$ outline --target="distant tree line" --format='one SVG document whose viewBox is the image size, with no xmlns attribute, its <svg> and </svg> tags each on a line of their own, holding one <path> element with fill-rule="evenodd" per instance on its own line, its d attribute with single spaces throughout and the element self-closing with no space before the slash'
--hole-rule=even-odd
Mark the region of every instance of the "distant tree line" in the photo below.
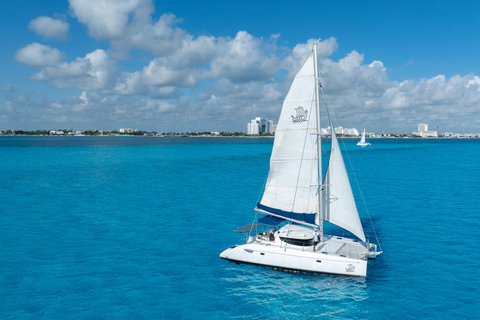
<svg viewBox="0 0 480 320">
<path fill-rule="evenodd" d="M 121 132 L 117 130 L 110 131 L 88 130 L 79 131 L 63 129 L 59 129 L 57 130 L 37 130 L 33 131 L 21 130 L 6 130 L 0 131 L 0 134 L 9 135 L 27 135 L 31 136 L 52 135 L 77 135 L 79 134 L 87 136 L 104 135 L 113 135 L 136 136 L 153 136 L 157 135 L 168 136 L 214 136 L 235 137 L 252 136 L 247 134 L 244 132 L 212 132 L 208 131 L 198 132 L 171 132 L 159 133 L 155 131 L 147 131 L 125 132 Z M 275 134 L 265 133 L 253 136 L 274 136 Z"/>
</svg>

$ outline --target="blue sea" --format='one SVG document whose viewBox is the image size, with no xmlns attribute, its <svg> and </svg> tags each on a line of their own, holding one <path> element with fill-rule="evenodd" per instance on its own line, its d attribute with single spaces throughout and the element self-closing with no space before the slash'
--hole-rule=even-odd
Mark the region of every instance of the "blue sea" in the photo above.
<svg viewBox="0 0 480 320">
<path fill-rule="evenodd" d="M 360 188 L 352 181 L 362 222 L 371 241 L 376 242 L 369 214 L 384 253 L 369 263 L 367 278 L 289 273 L 251 265 L 238 265 L 219 258 L 219 253 L 242 238 L 232 230 L 253 222 L 253 209 L 267 177 L 273 138 L 89 137 L 0 137 L 0 319 L 394 319 L 480 319 L 480 140 L 412 139 L 371 139 L 372 146 L 364 148 L 356 146 L 357 139 L 344 139 L 345 163 L 352 163 Z"/>
</svg>

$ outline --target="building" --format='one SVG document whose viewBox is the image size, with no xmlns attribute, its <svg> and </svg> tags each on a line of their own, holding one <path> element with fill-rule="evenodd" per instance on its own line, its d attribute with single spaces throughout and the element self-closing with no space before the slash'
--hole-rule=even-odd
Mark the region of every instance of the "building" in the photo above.
<svg viewBox="0 0 480 320">
<path fill-rule="evenodd" d="M 360 135 L 359 131 L 355 128 L 344 128 L 341 126 L 335 128 L 335 133 L 338 135 L 358 136 L 360 136 Z M 326 128 L 321 128 L 321 134 L 324 135 L 330 135 L 331 133 L 331 128 L 330 126 Z"/>
<path fill-rule="evenodd" d="M 272 120 L 265 119 L 267 118 L 256 117 L 256 118 L 251 120 L 247 125 L 247 134 L 250 135 L 268 134 L 272 134 L 275 132 L 276 126 L 274 125 Z"/>
<path fill-rule="evenodd" d="M 428 124 L 419 124 L 418 127 L 418 131 L 416 131 L 412 132 L 412 135 L 417 136 L 419 136 L 423 138 L 430 137 L 438 137 L 438 131 L 428 131 Z"/>
<path fill-rule="evenodd" d="M 358 135 L 360 135 L 359 131 L 355 128 L 344 128 L 340 126 L 336 128 L 335 129 L 335 133 L 339 135 L 360 136 Z"/>
<path fill-rule="evenodd" d="M 131 133 L 138 132 L 138 129 L 132 128 L 122 128 L 118 131 L 121 133 Z"/>
<path fill-rule="evenodd" d="M 428 131 L 428 124 L 419 124 L 418 127 L 418 131 L 420 132 L 424 132 Z"/>
</svg>

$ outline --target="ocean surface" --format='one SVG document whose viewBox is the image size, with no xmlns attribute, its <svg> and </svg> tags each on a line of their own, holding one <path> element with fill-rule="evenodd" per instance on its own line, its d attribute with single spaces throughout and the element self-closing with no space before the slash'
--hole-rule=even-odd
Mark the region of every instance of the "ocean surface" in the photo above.
<svg viewBox="0 0 480 320">
<path fill-rule="evenodd" d="M 377 242 L 367 209 L 384 253 L 369 263 L 367 278 L 289 273 L 251 265 L 238 265 L 219 258 L 219 253 L 238 242 L 241 236 L 232 230 L 253 222 L 253 208 L 260 196 L 267 176 L 273 138 L 87 137 L 0 137 L 0 319 L 383 319 L 480 319 L 480 140 L 412 139 L 371 139 L 372 147 L 356 147 L 357 139 L 344 139 L 345 163 L 352 163 L 361 191 L 361 195 L 352 173 L 352 183 L 365 232 L 372 242 Z"/>
</svg>

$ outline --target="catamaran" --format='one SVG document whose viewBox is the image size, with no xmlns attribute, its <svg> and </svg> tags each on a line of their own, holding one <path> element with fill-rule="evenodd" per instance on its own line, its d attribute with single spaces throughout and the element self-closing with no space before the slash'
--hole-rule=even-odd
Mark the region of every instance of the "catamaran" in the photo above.
<svg viewBox="0 0 480 320">
<path fill-rule="evenodd" d="M 370 146 L 371 144 L 365 141 L 365 128 L 364 128 L 361 138 L 361 140 L 356 144 L 359 146 Z"/>
<path fill-rule="evenodd" d="M 335 274 L 365 277 L 367 273 L 367 260 L 378 255 L 377 245 L 367 241 L 362 226 L 338 141 L 334 129 L 330 132 L 331 144 L 330 157 L 324 178 L 322 170 L 322 162 L 319 96 L 321 86 L 317 73 L 317 47 L 315 43 L 312 53 L 296 76 L 284 101 L 275 136 L 270 162 L 270 169 L 262 198 L 256 205 L 254 223 L 235 230 L 244 234 L 240 242 L 222 252 L 219 257 L 233 262 L 260 265 L 286 271 Z M 341 236 L 324 234 L 323 227 L 324 220 L 348 231 L 359 239 L 352 239 Z M 319 230 L 319 242 L 314 242 L 314 228 Z M 334 128 L 330 119 L 330 127 Z"/>
</svg>

